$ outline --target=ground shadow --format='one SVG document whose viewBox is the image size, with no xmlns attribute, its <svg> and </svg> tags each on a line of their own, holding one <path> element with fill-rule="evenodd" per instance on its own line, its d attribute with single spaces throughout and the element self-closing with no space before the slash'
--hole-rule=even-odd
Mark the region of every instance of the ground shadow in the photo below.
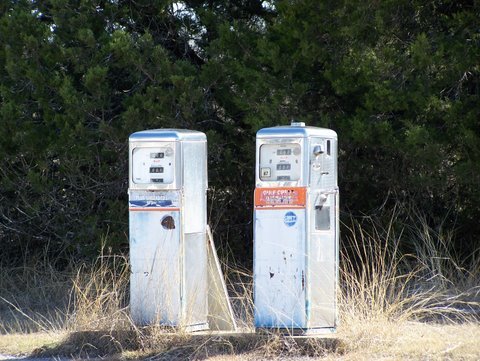
<svg viewBox="0 0 480 361">
<path fill-rule="evenodd" d="M 343 342 L 337 338 L 331 337 L 292 337 L 275 334 L 236 333 L 222 334 L 218 333 L 198 334 L 187 334 L 146 330 L 129 330 L 127 331 L 86 331 L 70 333 L 60 344 L 53 347 L 40 348 L 34 352 L 34 357 L 62 357 L 85 358 L 101 357 L 111 359 L 120 358 L 122 353 L 126 351 L 138 351 L 139 357 L 151 360 L 203 360 L 213 356 L 222 355 L 235 355 L 252 353 L 264 358 L 283 356 L 305 356 L 320 357 L 329 354 L 343 354 L 345 348 Z"/>
</svg>

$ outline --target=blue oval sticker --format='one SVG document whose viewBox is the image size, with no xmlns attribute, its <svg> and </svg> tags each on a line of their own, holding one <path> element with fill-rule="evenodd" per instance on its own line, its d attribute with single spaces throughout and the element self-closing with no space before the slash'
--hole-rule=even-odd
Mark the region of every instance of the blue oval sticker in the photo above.
<svg viewBox="0 0 480 361">
<path fill-rule="evenodd" d="M 284 218 L 284 222 L 287 227 L 291 227 L 296 224 L 297 218 L 296 214 L 293 212 L 292 211 L 288 211 L 285 215 Z"/>
</svg>

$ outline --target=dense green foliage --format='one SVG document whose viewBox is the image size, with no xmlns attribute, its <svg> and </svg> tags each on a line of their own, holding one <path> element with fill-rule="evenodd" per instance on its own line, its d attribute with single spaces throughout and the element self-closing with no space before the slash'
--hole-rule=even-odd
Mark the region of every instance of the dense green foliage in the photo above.
<svg viewBox="0 0 480 361">
<path fill-rule="evenodd" d="M 104 235 L 116 250 L 128 246 L 127 191 L 127 136 L 137 130 L 168 127 L 196 129 L 207 133 L 209 145 L 210 222 L 214 229 L 218 246 L 231 249 L 240 261 L 250 259 L 254 145 L 255 132 L 263 127 L 288 123 L 293 117 L 310 125 L 334 128 L 340 136 L 340 186 L 343 214 L 359 215 L 386 212 L 399 202 L 423 210 L 432 226 L 443 227 L 454 234 L 457 247 L 465 251 L 478 247 L 480 200 L 480 7 L 479 1 L 438 0 L 434 1 L 329 1 L 191 0 L 182 2 L 134 0 L 5 0 L 0 3 L 0 233 L 3 256 L 18 257 L 28 251 L 47 248 L 54 254 L 93 255 Z"/>
</svg>

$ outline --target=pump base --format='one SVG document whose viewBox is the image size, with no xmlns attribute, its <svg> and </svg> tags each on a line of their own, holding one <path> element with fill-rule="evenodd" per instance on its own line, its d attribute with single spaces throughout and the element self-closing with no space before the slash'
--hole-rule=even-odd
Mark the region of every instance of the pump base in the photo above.
<svg viewBox="0 0 480 361">
<path fill-rule="evenodd" d="M 336 327 L 332 327 L 330 328 L 326 327 L 318 328 L 310 328 L 306 329 L 298 328 L 275 328 L 257 327 L 254 332 L 261 334 L 278 334 L 286 336 L 309 336 L 324 335 L 328 335 L 336 333 Z"/>
<path fill-rule="evenodd" d="M 192 332 L 208 330 L 209 329 L 209 325 L 207 321 L 206 323 L 202 323 L 191 325 L 186 326 L 181 329 L 184 330 L 184 331 L 189 333 Z"/>
</svg>

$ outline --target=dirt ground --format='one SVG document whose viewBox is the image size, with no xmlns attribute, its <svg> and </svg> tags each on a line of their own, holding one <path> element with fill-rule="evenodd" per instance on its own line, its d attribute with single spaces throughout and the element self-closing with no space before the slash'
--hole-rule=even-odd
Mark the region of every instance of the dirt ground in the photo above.
<svg viewBox="0 0 480 361">
<path fill-rule="evenodd" d="M 305 342 L 286 337 L 274 337 L 262 338 L 255 334 L 222 336 L 215 335 L 188 337 L 165 340 L 168 336 L 158 340 L 158 344 L 152 348 L 140 350 L 136 349 L 103 355 L 97 358 L 93 354 L 85 357 L 65 358 L 42 352 L 41 344 L 49 344 L 50 349 L 58 350 L 58 355 L 63 351 L 69 350 L 66 335 L 52 335 L 46 336 L 41 334 L 19 335 L 0 335 L 0 360 L 46 361 L 51 360 L 65 361 L 86 359 L 91 360 L 180 360 L 191 359 L 221 361 L 241 361 L 264 360 L 307 361 L 318 359 L 327 361 L 336 360 L 348 361 L 385 360 L 480 360 L 480 323 L 469 323 L 450 325 L 433 324 L 414 322 L 404 323 L 389 323 L 359 324 L 340 327 L 337 334 L 327 342 L 321 339 Z M 95 348 L 95 338 L 85 338 L 85 344 Z"/>
</svg>

